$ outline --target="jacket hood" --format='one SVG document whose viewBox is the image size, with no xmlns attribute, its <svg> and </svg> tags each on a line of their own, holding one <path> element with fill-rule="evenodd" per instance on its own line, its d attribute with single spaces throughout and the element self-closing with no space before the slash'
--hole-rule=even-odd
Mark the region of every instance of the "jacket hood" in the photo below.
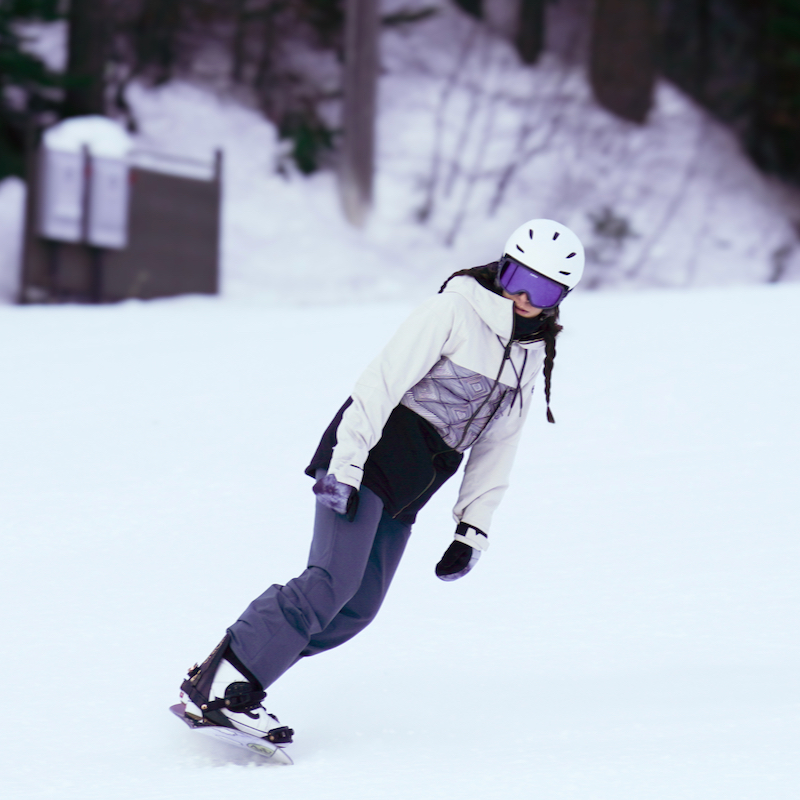
<svg viewBox="0 0 800 800">
<path fill-rule="evenodd" d="M 457 276 L 450 279 L 443 292 L 454 292 L 465 298 L 472 306 L 476 312 L 495 334 L 500 337 L 505 345 L 511 339 L 514 320 L 514 302 L 484 287 L 474 278 L 470 276 Z M 515 341 L 516 344 L 524 348 L 541 343 L 538 342 L 525 342 Z"/>
<path fill-rule="evenodd" d="M 513 301 L 483 287 L 477 280 L 469 276 L 458 276 L 451 278 L 443 292 L 454 292 L 460 295 L 470 303 L 477 313 L 496 335 L 506 342 L 511 338 L 513 322 Z"/>
</svg>

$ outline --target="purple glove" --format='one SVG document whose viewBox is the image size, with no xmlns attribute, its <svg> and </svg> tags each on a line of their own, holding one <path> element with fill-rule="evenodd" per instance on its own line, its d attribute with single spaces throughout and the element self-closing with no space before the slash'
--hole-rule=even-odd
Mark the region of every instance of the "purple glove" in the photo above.
<svg viewBox="0 0 800 800">
<path fill-rule="evenodd" d="M 333 474 L 328 474 L 314 484 L 313 491 L 317 498 L 317 502 L 337 513 L 346 516 L 351 522 L 356 514 L 358 503 L 358 493 L 354 487 L 339 482 Z"/>
</svg>

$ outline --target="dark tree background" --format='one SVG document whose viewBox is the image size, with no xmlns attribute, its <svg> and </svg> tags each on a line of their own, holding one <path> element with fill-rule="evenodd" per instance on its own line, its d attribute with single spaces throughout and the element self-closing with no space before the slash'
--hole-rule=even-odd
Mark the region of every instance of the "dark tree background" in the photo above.
<svg viewBox="0 0 800 800">
<path fill-rule="evenodd" d="M 656 0 L 595 0 L 591 42 L 590 79 L 595 96 L 601 104 L 621 118 L 640 123 L 645 121 L 650 110 L 657 71 Z"/>
<path fill-rule="evenodd" d="M 64 98 L 63 113 L 66 117 L 105 113 L 106 105 L 105 95 L 106 91 L 105 71 L 109 58 L 109 38 L 112 32 L 111 20 L 109 12 L 109 0 L 71 0 L 68 15 L 68 49 L 67 74 L 69 78 Z"/>
<path fill-rule="evenodd" d="M 523 62 L 529 64 L 536 63 L 543 50 L 544 44 L 546 0 L 520 0 L 518 32 L 515 41 L 518 52 Z"/>
<path fill-rule="evenodd" d="M 304 173 L 326 166 L 342 144 L 340 125 L 324 110 L 342 99 L 344 76 L 344 34 L 345 0 L 19 0 L 0 0 L 0 176 L 21 173 L 25 127 L 61 116 L 105 111 L 126 116 L 132 129 L 137 122 L 125 104 L 125 87 L 134 79 L 157 85 L 178 77 L 198 77 L 245 88 L 289 144 L 289 156 Z M 800 0 L 594 0 L 589 76 L 597 101 L 622 118 L 645 123 L 657 76 L 667 77 L 736 131 L 758 165 L 800 184 Z M 16 23 L 57 18 L 62 13 L 70 22 L 67 75 L 54 76 L 39 59 L 25 53 Z M 536 63 L 546 43 L 547 6 L 564 0 L 519 0 L 515 45 L 524 63 Z M 225 55 L 228 73 L 208 76 L 205 64 L 209 48 Z M 492 0 L 453 0 L 465 13 L 480 21 Z M 430 12 L 398 12 L 381 24 L 411 24 Z M 306 68 L 316 58 L 325 66 L 320 70 Z"/>
<path fill-rule="evenodd" d="M 61 99 L 59 78 L 49 70 L 41 60 L 23 51 L 22 37 L 17 29 L 19 23 L 55 20 L 58 14 L 57 0 L 0 0 L 0 178 L 10 175 L 22 175 L 24 167 L 23 158 L 26 137 L 32 120 L 47 110 L 58 108 Z"/>
<path fill-rule="evenodd" d="M 738 133 L 754 160 L 764 169 L 800 184 L 800 0 L 661 0 L 659 12 L 660 47 L 659 63 L 661 72 Z"/>
<path fill-rule="evenodd" d="M 455 3 L 467 13 L 476 18 L 482 19 L 483 15 L 483 0 L 455 0 Z"/>
</svg>

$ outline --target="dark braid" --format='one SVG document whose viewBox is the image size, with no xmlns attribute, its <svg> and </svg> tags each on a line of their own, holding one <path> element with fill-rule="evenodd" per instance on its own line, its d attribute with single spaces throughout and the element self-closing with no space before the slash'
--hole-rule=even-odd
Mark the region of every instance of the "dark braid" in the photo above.
<svg viewBox="0 0 800 800">
<path fill-rule="evenodd" d="M 543 331 L 543 337 L 545 344 L 545 360 L 543 369 L 545 382 L 544 388 L 547 411 L 547 420 L 551 423 L 556 423 L 550 407 L 551 387 L 551 380 L 556 354 L 556 340 L 559 333 L 563 330 L 563 326 L 559 324 L 558 320 L 559 316 L 559 310 L 557 306 L 556 308 L 548 311 L 543 311 L 541 316 L 547 314 Z"/>
<path fill-rule="evenodd" d="M 563 327 L 559 322 L 559 307 L 553 309 L 543 310 L 538 318 L 542 321 L 542 328 L 528 341 L 545 341 L 545 358 L 543 370 L 545 383 L 544 389 L 547 409 L 547 420 L 551 423 L 556 423 L 550 407 L 552 375 L 556 353 L 556 340 Z M 502 296 L 502 291 L 497 282 L 497 276 L 498 262 L 492 262 L 482 266 L 464 269 L 455 272 L 444 282 L 439 291 L 441 293 L 452 278 L 460 276 L 472 277 L 476 280 L 485 288 Z"/>
</svg>

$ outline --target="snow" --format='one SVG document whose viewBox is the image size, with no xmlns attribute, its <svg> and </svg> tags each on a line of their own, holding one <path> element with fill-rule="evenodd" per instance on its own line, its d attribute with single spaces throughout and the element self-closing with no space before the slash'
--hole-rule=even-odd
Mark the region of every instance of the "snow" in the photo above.
<svg viewBox="0 0 800 800">
<path fill-rule="evenodd" d="M 43 137 L 44 144 L 47 149 L 70 153 L 81 153 L 84 146 L 88 147 L 93 155 L 116 159 L 126 159 L 132 147 L 132 138 L 121 124 L 104 116 L 90 115 L 66 119 L 52 126 L 45 131 Z"/>
<path fill-rule="evenodd" d="M 67 45 L 68 41 L 68 27 L 67 20 L 58 20 L 49 22 L 16 22 L 13 26 L 15 32 L 21 39 L 22 49 L 42 60 L 48 69 L 57 72 L 62 72 L 66 69 L 68 58 Z"/>
<path fill-rule="evenodd" d="M 270 689 L 269 706 L 297 730 L 293 768 L 272 767 L 189 732 L 167 712 L 186 668 L 204 656 L 254 595 L 302 570 L 310 536 L 313 500 L 303 469 L 323 429 L 359 373 L 412 307 L 406 303 L 278 309 L 266 303 L 193 298 L 107 307 L 0 307 L 0 370 L 4 376 L 0 498 L 5 544 L 0 595 L 5 612 L 6 653 L 0 672 L 9 707 L 0 756 L 5 798 L 207 798 L 268 793 L 303 798 L 528 798 L 796 798 L 798 790 L 798 511 L 798 385 L 795 374 L 800 286 L 780 285 L 696 290 L 587 293 L 569 298 L 554 379 L 555 427 L 544 422 L 544 400 L 537 394 L 510 490 L 491 528 L 492 547 L 469 577 L 449 585 L 435 579 L 433 567 L 452 536 L 453 481 L 422 512 L 394 585 L 377 621 L 352 643 L 298 665 Z"/>
<path fill-rule="evenodd" d="M 333 175 L 276 174 L 283 151 L 273 128 L 240 98 L 181 82 L 150 91 L 134 84 L 128 96 L 142 123 L 133 158 L 155 151 L 208 162 L 216 147 L 225 149 L 221 297 L 123 303 L 112 307 L 0 305 L 0 515 L 5 545 L 0 574 L 6 645 L 0 673 L 8 707 L 0 756 L 4 798 L 65 800 L 285 796 L 298 800 L 528 798 L 592 800 L 795 800 L 800 790 L 797 481 L 800 464 L 796 343 L 800 336 L 795 194 L 760 177 L 728 134 L 670 86 L 662 85 L 650 126 L 628 127 L 591 105 L 580 69 L 551 55 L 534 71 L 520 69 L 507 45 L 447 10 L 438 19 L 385 35 L 376 208 L 363 231 L 342 221 Z M 187 667 L 204 658 L 252 597 L 304 568 L 314 501 L 302 471 L 321 433 L 362 369 L 412 308 L 456 269 L 493 260 L 506 236 L 523 218 L 542 214 L 574 225 L 594 256 L 590 283 L 604 291 L 577 290 L 566 302 L 552 395 L 556 426 L 546 424 L 543 398 L 537 394 L 508 495 L 494 519 L 491 548 L 467 579 L 446 585 L 432 571 L 451 538 L 456 478 L 423 511 L 394 584 L 377 622 L 346 646 L 299 664 L 270 689 L 268 705 L 297 731 L 293 768 L 274 767 L 191 733 L 168 712 Z M 0 183 L 0 299 L 15 297 L 24 186 L 14 178 Z M 629 236 L 600 236 L 593 221 L 607 211 Z M 515 161 L 508 154 L 516 141 L 528 155 Z"/>
</svg>

